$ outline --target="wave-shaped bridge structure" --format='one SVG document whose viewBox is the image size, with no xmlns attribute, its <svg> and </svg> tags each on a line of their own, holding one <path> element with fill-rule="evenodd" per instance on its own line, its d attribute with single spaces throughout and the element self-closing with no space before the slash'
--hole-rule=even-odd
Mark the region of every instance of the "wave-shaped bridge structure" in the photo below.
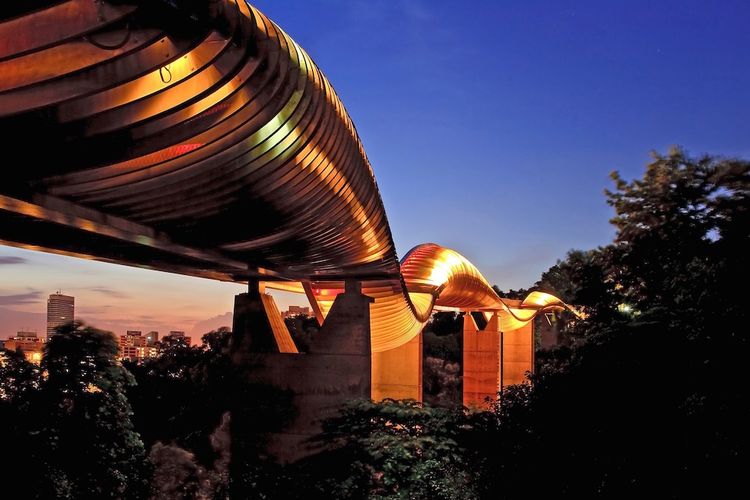
<svg viewBox="0 0 750 500">
<path fill-rule="evenodd" d="M 243 1 L 34 0 L 3 7 L 0 19 L 0 123 L 5 161 L 0 186 L 0 241 L 10 245 L 233 282 L 264 281 L 267 286 L 306 294 L 321 323 L 347 280 L 361 281 L 363 293 L 371 297 L 371 348 L 374 353 L 392 350 L 416 338 L 435 307 L 498 314 L 503 332 L 523 327 L 540 311 L 566 306 L 556 298 L 539 292 L 511 305 L 498 296 L 476 267 L 455 251 L 431 243 L 417 246 L 399 262 L 374 173 L 352 121 L 328 80 L 305 51 L 262 13 Z"/>
</svg>

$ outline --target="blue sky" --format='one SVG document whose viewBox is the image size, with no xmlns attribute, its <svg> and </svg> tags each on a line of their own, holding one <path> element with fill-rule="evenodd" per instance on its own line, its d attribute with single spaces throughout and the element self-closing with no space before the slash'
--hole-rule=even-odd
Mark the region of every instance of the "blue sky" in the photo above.
<svg viewBox="0 0 750 500">
<path fill-rule="evenodd" d="M 640 176 L 652 150 L 664 151 L 674 143 L 694 152 L 750 157 L 750 2 L 525 1 L 448 2 L 444 1 L 270 1 L 255 4 L 305 47 L 332 82 L 356 124 L 374 168 L 400 254 L 419 243 L 430 240 L 455 248 L 474 261 L 490 280 L 503 288 L 527 286 L 570 248 L 590 248 L 608 242 L 612 235 L 603 189 L 610 186 L 608 173 L 617 169 L 627 177 Z"/>
<path fill-rule="evenodd" d="M 750 2 L 732 1 L 490 1 L 466 2 L 387 0 L 267 0 L 254 3 L 305 48 L 332 82 L 354 120 L 376 174 L 400 256 L 421 242 L 431 241 L 454 248 L 468 257 L 493 282 L 504 288 L 527 287 L 571 248 L 591 248 L 609 242 L 614 232 L 607 222 L 612 214 L 603 195 L 611 170 L 619 170 L 627 179 L 641 175 L 651 150 L 664 151 L 675 143 L 691 152 L 750 158 Z M 168 318 L 160 329 L 188 329 L 196 322 L 231 310 L 232 297 L 241 287 L 188 278 L 0 247 L 0 337 L 10 328 L 10 311 L 43 312 L 43 297 L 56 288 L 78 289 L 79 297 L 93 308 L 111 304 L 124 318 L 112 328 L 139 327 L 137 316 Z M 91 310 L 91 323 L 107 323 L 109 316 Z M 158 294 L 162 290 L 169 300 L 134 300 Z M 120 298 L 100 290 L 105 286 L 121 294 Z M 282 306 L 300 301 L 282 297 Z"/>
</svg>

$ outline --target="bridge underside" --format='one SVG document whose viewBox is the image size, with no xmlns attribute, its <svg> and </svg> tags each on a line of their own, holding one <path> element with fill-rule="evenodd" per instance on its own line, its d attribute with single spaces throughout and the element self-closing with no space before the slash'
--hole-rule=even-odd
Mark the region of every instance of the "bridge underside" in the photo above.
<svg viewBox="0 0 750 500">
<path fill-rule="evenodd" d="M 233 260 L 205 249 L 192 248 L 172 242 L 169 237 L 150 228 L 88 208 L 50 197 L 38 196 L 32 203 L 0 195 L 0 241 L 6 245 L 101 261 L 226 281 L 245 281 L 250 278 L 274 279 L 277 274 L 259 267 L 251 268 L 243 262 Z"/>
</svg>

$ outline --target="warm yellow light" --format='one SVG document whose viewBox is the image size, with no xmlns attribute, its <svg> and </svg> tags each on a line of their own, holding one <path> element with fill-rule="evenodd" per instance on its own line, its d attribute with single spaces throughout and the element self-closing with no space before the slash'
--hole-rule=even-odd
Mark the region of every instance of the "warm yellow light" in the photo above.
<svg viewBox="0 0 750 500">
<path fill-rule="evenodd" d="M 414 248 L 401 262 L 401 270 L 406 290 L 402 288 L 398 279 L 372 283 L 364 282 L 362 293 L 375 299 L 370 309 L 371 327 L 371 346 L 373 352 L 383 352 L 402 346 L 419 334 L 435 308 L 442 310 L 483 311 L 488 318 L 493 312 L 498 314 L 499 326 L 502 331 L 513 331 L 524 327 L 541 312 L 569 307 L 553 295 L 542 292 L 533 292 L 523 301 L 508 301 L 509 305 L 497 295 L 475 266 L 459 253 L 435 244 L 425 244 Z M 311 306 L 314 301 L 320 309 L 324 319 L 327 315 L 336 296 L 343 291 L 340 283 L 316 283 L 311 289 Z M 291 283 L 267 282 L 268 287 L 304 293 L 303 287 Z"/>
<path fill-rule="evenodd" d="M 430 284 L 437 287 L 446 283 L 454 273 L 459 273 L 462 260 L 457 253 L 447 249 L 442 249 L 433 263 L 433 267 L 427 281 Z"/>
</svg>

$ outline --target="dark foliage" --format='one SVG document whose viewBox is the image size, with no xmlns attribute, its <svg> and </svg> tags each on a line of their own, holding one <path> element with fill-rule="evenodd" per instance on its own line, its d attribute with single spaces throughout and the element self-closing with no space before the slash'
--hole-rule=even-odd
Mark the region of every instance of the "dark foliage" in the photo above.
<svg viewBox="0 0 750 500">
<path fill-rule="evenodd" d="M 616 214 L 617 235 L 612 245 L 588 252 L 572 252 L 544 275 L 536 287 L 553 292 L 580 306 L 588 316 L 571 329 L 576 341 L 554 352 L 534 378 L 532 386 L 508 390 L 494 412 L 476 417 L 481 421 L 472 447 L 484 461 L 486 496 L 500 488 L 508 498 L 526 496 L 530 490 L 539 495 L 629 497 L 651 494 L 678 498 L 727 490 L 738 485 L 748 443 L 742 428 L 750 415 L 742 368 L 748 353 L 746 331 L 747 309 L 736 289 L 747 276 L 742 256 L 748 255 L 749 163 L 709 158 L 691 159 L 678 149 L 663 157 L 656 154 L 643 179 L 627 183 L 615 173 L 616 191 L 607 194 Z"/>
<path fill-rule="evenodd" d="M 228 354 L 230 333 L 227 328 L 203 335 L 201 346 L 190 346 L 182 339 L 165 338 L 162 342 L 160 356 L 140 364 L 126 363 L 138 383 L 129 388 L 128 395 L 134 410 L 134 423 L 148 450 L 158 441 L 165 443 L 174 443 L 194 453 L 200 465 L 210 466 L 217 457 L 210 443 L 209 436 L 220 423 L 222 414 L 228 410 L 233 388 L 233 373 Z"/>
<path fill-rule="evenodd" d="M 462 432 L 463 412 L 430 407 L 411 401 L 386 400 L 380 403 L 368 401 L 355 401 L 343 408 L 340 415 L 325 422 L 324 431 L 318 440 L 329 446 L 334 445 L 335 450 L 324 452 L 301 465 L 300 469 L 313 486 L 308 495 L 322 498 L 400 498 L 423 499 L 470 499 L 476 497 L 473 472 L 459 443 L 459 436 Z"/>
<path fill-rule="evenodd" d="M 279 430 L 293 413 L 288 393 L 266 385 L 246 382 L 230 358 L 231 331 L 224 328 L 203 335 L 200 346 L 190 346 L 181 339 L 162 346 L 160 357 L 138 364 L 128 364 L 138 382 L 128 390 L 135 412 L 135 428 L 140 432 L 156 468 L 155 485 L 160 498 L 226 498 L 230 490 L 236 498 L 274 498 L 284 485 L 285 471 L 265 455 L 264 446 L 267 433 Z M 230 454 L 232 456 L 233 484 L 229 483 Z M 243 373 L 252 372 L 253 366 L 242 366 Z M 239 425 L 229 426 L 230 415 Z"/>
<path fill-rule="evenodd" d="M 300 352 L 308 352 L 310 343 L 315 334 L 319 331 L 320 327 L 316 318 L 300 314 L 292 317 L 285 318 L 285 323 L 297 347 Z"/>
<path fill-rule="evenodd" d="M 2 450 L 0 454 L 0 468 L 4 478 L 11 478 L 19 484 L 27 484 L 36 480 L 34 467 L 39 468 L 41 462 L 37 454 L 39 450 L 32 447 L 31 433 L 39 431 L 30 422 L 36 408 L 42 379 L 39 367 L 27 361 L 21 352 L 0 350 L 0 429 L 2 429 Z M 29 496 L 33 497 L 33 489 Z"/>
<path fill-rule="evenodd" d="M 12 464 L 3 471 L 23 483 L 25 498 L 143 498 L 149 495 L 150 472 L 143 445 L 130 420 L 132 413 L 124 388 L 133 383 L 132 376 L 117 361 L 118 343 L 112 334 L 74 322 L 60 327 L 47 344 L 40 371 L 11 354 L 4 369 L 12 373 L 3 373 L 4 383 L 14 381 L 15 391 L 4 391 L 2 406 L 12 405 L 15 420 L 8 426 L 16 431 L 13 440 L 16 446 Z"/>
<path fill-rule="evenodd" d="M 462 338 L 463 318 L 462 314 L 451 312 L 439 312 L 434 314 L 425 327 L 423 333 L 423 393 L 424 401 L 431 405 L 445 407 L 456 407 L 462 405 L 462 387 L 461 368 L 463 360 L 462 349 Z"/>
<path fill-rule="evenodd" d="M 522 300 L 534 289 L 518 289 L 520 290 L 509 289 L 507 292 L 500 289 L 497 285 L 493 285 L 493 290 L 497 293 L 499 297 L 504 298 L 516 300 Z"/>
</svg>

